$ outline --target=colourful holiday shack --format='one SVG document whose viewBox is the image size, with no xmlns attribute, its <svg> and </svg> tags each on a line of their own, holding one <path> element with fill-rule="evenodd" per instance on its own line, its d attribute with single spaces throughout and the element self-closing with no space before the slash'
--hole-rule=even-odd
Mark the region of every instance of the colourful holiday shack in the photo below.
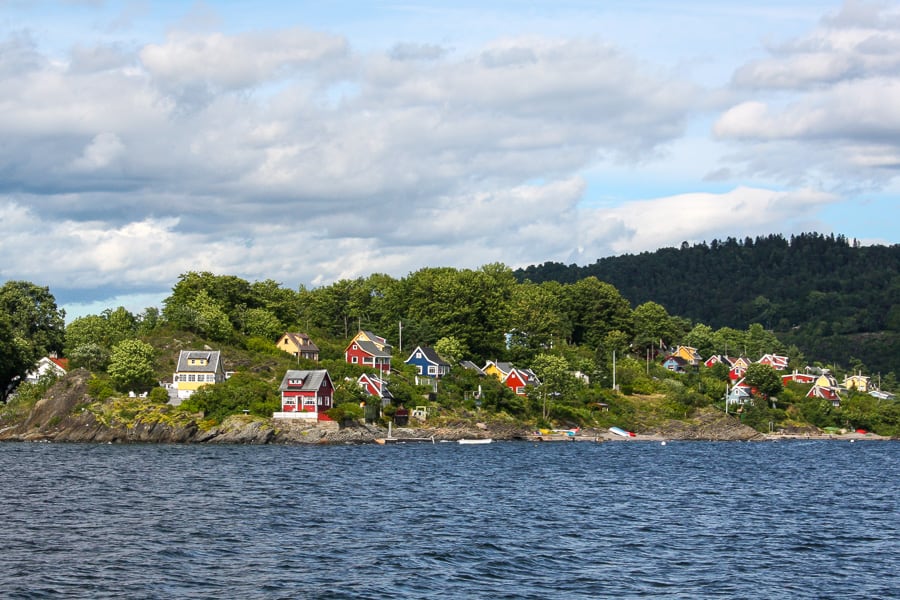
<svg viewBox="0 0 900 600">
<path fill-rule="evenodd" d="M 281 397 L 281 411 L 273 414 L 273 418 L 323 420 L 327 419 L 326 413 L 333 405 L 334 386 L 327 370 L 288 370 L 283 377 L 279 390 Z"/>
<path fill-rule="evenodd" d="M 385 338 L 376 335 L 372 332 L 361 330 L 353 338 L 345 351 L 345 359 L 347 363 L 359 365 L 365 367 L 372 367 L 384 373 L 389 372 L 391 367 L 392 348 Z"/>
</svg>

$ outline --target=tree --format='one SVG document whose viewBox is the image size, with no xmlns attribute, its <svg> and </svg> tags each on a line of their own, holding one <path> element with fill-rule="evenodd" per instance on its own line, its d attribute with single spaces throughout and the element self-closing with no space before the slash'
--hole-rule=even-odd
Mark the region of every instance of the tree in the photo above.
<svg viewBox="0 0 900 600">
<path fill-rule="evenodd" d="M 150 333 L 158 327 L 161 321 L 161 313 L 158 307 L 146 307 L 142 313 L 137 318 L 137 330 L 140 334 L 145 335 Z"/>
<path fill-rule="evenodd" d="M 566 320 L 559 307 L 562 288 L 558 283 L 551 282 L 538 285 L 527 281 L 513 288 L 508 308 L 510 343 L 512 349 L 523 348 L 522 356 L 514 356 L 516 360 L 531 357 L 535 351 L 551 348 L 565 340 L 569 333 L 569 329 L 566 325 Z"/>
<path fill-rule="evenodd" d="M 111 380 L 119 391 L 146 391 L 155 385 L 155 374 L 153 369 L 154 349 L 151 345 L 136 339 L 128 339 L 120 342 L 113 347 L 107 372 Z"/>
<path fill-rule="evenodd" d="M 532 364 L 532 369 L 541 381 L 541 385 L 536 389 L 536 393 L 540 396 L 542 408 L 542 417 L 545 421 L 549 416 L 554 400 L 565 396 L 574 388 L 574 379 L 570 372 L 570 367 L 565 357 L 543 353 L 537 356 Z"/>
<path fill-rule="evenodd" d="M 113 345 L 126 337 L 118 337 L 108 319 L 97 315 L 89 315 L 77 318 L 67 325 L 65 331 L 65 353 L 71 358 L 74 350 L 82 346 L 93 345 L 109 351 Z"/>
<path fill-rule="evenodd" d="M 164 310 L 168 321 L 179 328 L 198 333 L 214 340 L 225 341 L 233 334 L 233 328 L 227 314 L 220 304 L 205 291 L 201 288 L 194 296 L 182 303 L 167 304 Z"/>
<path fill-rule="evenodd" d="M 236 308 L 240 306 L 255 307 L 250 285 L 246 280 L 233 276 L 217 276 L 210 272 L 189 272 L 179 276 L 179 282 L 173 287 L 172 294 L 164 300 L 164 306 L 163 313 L 167 320 L 171 321 L 181 307 L 189 306 L 200 293 L 204 293 L 230 318 L 235 315 Z"/>
<path fill-rule="evenodd" d="M 284 332 L 284 326 L 274 314 L 267 309 L 259 308 L 254 308 L 244 311 L 241 317 L 241 325 L 242 331 L 245 335 L 264 338 L 274 341 Z"/>
<path fill-rule="evenodd" d="M 137 328 L 138 319 L 124 307 L 120 306 L 114 310 L 107 309 L 103 311 L 102 316 L 107 320 L 114 335 L 117 341 L 135 336 Z"/>
<path fill-rule="evenodd" d="M 7 281 L 0 289 L 0 312 L 5 313 L 15 334 L 28 341 L 33 350 L 33 361 L 51 352 L 62 352 L 65 338 L 64 325 L 65 311 L 57 308 L 54 296 L 50 292 L 48 287 L 41 287 L 25 281 Z"/>
<path fill-rule="evenodd" d="M 55 299 L 46 287 L 40 287 L 25 281 L 7 281 L 0 289 L 0 399 L 4 400 L 15 385 L 32 368 L 39 358 L 53 352 L 61 352 L 64 345 L 64 311 L 57 309 Z"/>
<path fill-rule="evenodd" d="M 632 311 L 628 302 L 616 288 L 591 276 L 565 287 L 563 292 L 565 310 L 572 325 L 572 342 L 576 344 L 587 344 L 595 348 L 600 347 L 609 331 L 618 330 L 631 335 L 633 331 Z"/>
<path fill-rule="evenodd" d="M 8 316 L 0 311 L 0 401 L 5 402 L 16 381 L 21 379 L 34 364 L 32 347 L 24 340 L 16 334 Z"/>
<path fill-rule="evenodd" d="M 749 365 L 745 374 L 745 382 L 752 387 L 756 389 L 767 398 L 780 392 L 783 388 L 781 379 L 777 372 L 769 365 L 757 363 L 753 363 Z"/>
<path fill-rule="evenodd" d="M 110 350 L 95 343 L 85 343 L 75 347 L 71 350 L 67 350 L 67 356 L 72 362 L 72 366 L 77 367 L 83 367 L 91 371 L 97 371 L 105 368 L 109 359 Z"/>
<path fill-rule="evenodd" d="M 716 348 L 713 331 L 711 327 L 702 323 L 698 323 L 687 333 L 683 340 L 686 345 L 696 348 L 699 354 L 703 357 L 708 357 L 714 354 L 721 353 L 721 349 Z"/>
<path fill-rule="evenodd" d="M 452 365 L 456 365 L 461 360 L 468 354 L 468 350 L 463 342 L 452 336 L 439 339 L 434 345 L 434 349 L 437 354 Z"/>
<path fill-rule="evenodd" d="M 633 313 L 634 325 L 634 341 L 635 347 L 644 350 L 657 347 L 662 341 L 669 346 L 676 336 L 676 328 L 669 314 L 663 306 L 655 302 L 645 302 L 635 308 Z"/>
</svg>

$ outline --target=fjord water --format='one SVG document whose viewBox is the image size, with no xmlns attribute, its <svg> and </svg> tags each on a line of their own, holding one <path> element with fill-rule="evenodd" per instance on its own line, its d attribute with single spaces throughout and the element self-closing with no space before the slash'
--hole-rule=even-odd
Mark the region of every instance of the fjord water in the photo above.
<svg viewBox="0 0 900 600">
<path fill-rule="evenodd" d="M 639 442 L 534 444 L 517 442 L 470 446 L 447 443 L 383 446 L 281 446 L 0 444 L 0 596 L 7 598 L 698 598 L 889 598 L 900 594 L 900 468 L 900 444 L 894 442 L 794 441 L 774 443 Z"/>
</svg>

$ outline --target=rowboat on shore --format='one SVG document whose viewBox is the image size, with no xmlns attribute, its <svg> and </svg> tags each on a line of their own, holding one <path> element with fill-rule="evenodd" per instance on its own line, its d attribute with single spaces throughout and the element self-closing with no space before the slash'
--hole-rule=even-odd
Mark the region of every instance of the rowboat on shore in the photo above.
<svg viewBox="0 0 900 600">
<path fill-rule="evenodd" d="M 609 431 L 617 435 L 624 437 L 635 437 L 635 433 L 627 431 L 618 427 L 609 427 Z"/>
<path fill-rule="evenodd" d="M 490 438 L 477 438 L 473 439 L 459 439 L 458 442 L 459 444 L 470 445 L 483 444 L 487 444 L 492 443 L 493 440 Z"/>
</svg>

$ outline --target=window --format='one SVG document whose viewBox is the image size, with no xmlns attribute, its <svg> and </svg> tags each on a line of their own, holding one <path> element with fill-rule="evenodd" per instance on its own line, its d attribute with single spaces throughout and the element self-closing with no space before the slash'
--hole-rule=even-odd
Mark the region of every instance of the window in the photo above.
<svg viewBox="0 0 900 600">
<path fill-rule="evenodd" d="M 303 404 L 304 408 L 307 407 L 315 407 L 316 405 L 316 399 L 311 397 L 304 397 L 303 400 Z"/>
<path fill-rule="evenodd" d="M 428 369 L 428 374 L 431 375 L 432 375 L 436 374 L 437 371 L 435 366 L 429 366 Z"/>
<path fill-rule="evenodd" d="M 419 351 L 417 351 L 416 354 L 416 358 L 422 359 L 422 353 Z"/>
<path fill-rule="evenodd" d="M 363 363 L 366 364 L 370 364 L 370 365 L 374 364 L 374 358 L 372 357 L 364 357 L 363 359 Z"/>
<path fill-rule="evenodd" d="M 295 398 L 284 398 L 283 401 L 283 405 L 286 406 L 296 406 L 297 403 Z"/>
<path fill-rule="evenodd" d="M 354 356 L 352 358 L 352 364 L 357 364 L 358 362 L 358 357 Z"/>
<path fill-rule="evenodd" d="M 423 366 L 419 365 L 417 367 L 417 372 L 420 376 L 421 375 L 423 371 L 422 372 L 422 367 Z"/>
<path fill-rule="evenodd" d="M 187 378 L 188 377 L 187 381 L 190 382 L 195 382 L 196 380 L 196 375 L 194 374 L 188 374 Z"/>
</svg>

